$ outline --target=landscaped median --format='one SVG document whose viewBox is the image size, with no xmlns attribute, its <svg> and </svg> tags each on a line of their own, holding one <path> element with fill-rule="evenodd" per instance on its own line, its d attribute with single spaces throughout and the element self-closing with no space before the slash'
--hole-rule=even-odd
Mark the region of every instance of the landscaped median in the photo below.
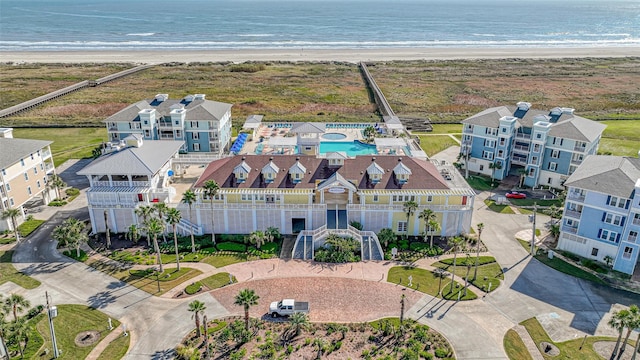
<svg viewBox="0 0 640 360">
<path fill-rule="evenodd" d="M 438 273 L 423 269 L 410 266 L 397 266 L 390 269 L 387 276 L 387 282 L 408 287 L 435 297 L 440 297 L 449 300 L 457 300 L 460 292 L 460 300 L 472 300 L 478 297 L 472 290 L 467 289 L 466 293 L 463 285 L 455 281 L 453 287 L 449 275 L 438 275 Z"/>
<path fill-rule="evenodd" d="M 37 280 L 22 273 L 16 270 L 12 263 L 12 259 L 13 251 L 8 251 L 4 252 L 0 251 L 0 285 L 10 281 L 26 289 L 33 289 L 39 286 L 41 283 Z"/>
<path fill-rule="evenodd" d="M 237 282 L 237 279 L 233 276 L 226 272 L 221 272 L 208 277 L 199 281 L 192 283 L 185 288 L 184 292 L 188 295 L 192 295 L 202 291 L 212 290 Z"/>
</svg>

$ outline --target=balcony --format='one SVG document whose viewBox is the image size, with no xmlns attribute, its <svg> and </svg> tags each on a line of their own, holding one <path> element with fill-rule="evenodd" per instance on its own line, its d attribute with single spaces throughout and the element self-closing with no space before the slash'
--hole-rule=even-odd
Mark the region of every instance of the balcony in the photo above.
<svg viewBox="0 0 640 360">
<path fill-rule="evenodd" d="M 45 172 L 48 173 L 49 173 L 54 170 L 54 165 L 51 163 L 45 162 L 44 164 L 45 168 Z"/>
<path fill-rule="evenodd" d="M 174 126 L 173 125 L 171 121 L 159 121 L 158 123 L 158 127 L 161 129 L 170 129 Z"/>
<path fill-rule="evenodd" d="M 514 152 L 517 152 L 527 154 L 529 153 L 530 147 L 527 145 L 514 145 L 514 149 L 513 147 Z"/>
<path fill-rule="evenodd" d="M 512 164 L 520 165 L 525 166 L 527 165 L 527 159 L 526 157 L 518 156 L 514 156 L 516 155 L 512 156 Z"/>
<path fill-rule="evenodd" d="M 174 138 L 173 134 L 167 134 L 161 133 L 160 135 L 160 139 L 169 139 L 173 140 Z"/>
<path fill-rule="evenodd" d="M 572 165 L 579 165 L 581 164 L 583 160 L 581 158 L 580 160 L 576 159 L 572 159 L 571 162 Z"/>
<path fill-rule="evenodd" d="M 111 183 L 108 181 L 93 181 L 93 187 L 145 187 L 150 187 L 150 186 L 149 182 L 145 181 L 112 181 Z"/>
<path fill-rule="evenodd" d="M 51 157 L 51 155 L 52 155 L 50 151 L 42 151 L 41 154 L 42 159 L 45 159 Z"/>
<path fill-rule="evenodd" d="M 634 218 L 632 221 L 633 224 L 636 225 L 640 225 L 640 219 L 638 218 Z"/>
<path fill-rule="evenodd" d="M 582 202 L 584 202 L 585 198 L 585 195 L 579 193 L 575 193 L 569 192 L 567 196 L 567 199 Z"/>
<path fill-rule="evenodd" d="M 516 135 L 516 139 L 522 139 L 529 140 L 531 139 L 531 135 L 530 134 L 518 133 Z"/>
<path fill-rule="evenodd" d="M 578 145 L 575 145 L 574 147 L 574 151 L 579 152 L 584 152 L 586 149 L 586 147 Z"/>
<path fill-rule="evenodd" d="M 563 225 L 562 227 L 562 231 L 565 232 L 567 232 L 573 234 L 577 234 L 578 227 L 567 226 L 569 225 Z"/>
<path fill-rule="evenodd" d="M 565 216 L 568 216 L 576 219 L 580 219 L 581 215 L 581 211 L 573 210 L 568 210 L 568 208 L 565 212 Z"/>
<path fill-rule="evenodd" d="M 637 235 L 635 236 L 629 235 L 626 241 L 632 243 L 636 243 L 638 237 Z"/>
</svg>

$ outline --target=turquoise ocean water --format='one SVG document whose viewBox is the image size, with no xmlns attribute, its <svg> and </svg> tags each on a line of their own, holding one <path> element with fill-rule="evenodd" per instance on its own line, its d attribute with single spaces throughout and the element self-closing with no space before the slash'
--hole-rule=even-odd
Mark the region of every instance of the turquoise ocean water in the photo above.
<svg viewBox="0 0 640 360">
<path fill-rule="evenodd" d="M 352 0 L 181 0 L 1 0 L 0 5 L 0 51 L 16 50 L 179 50 L 289 48 L 314 48 L 467 47 L 618 47 L 640 45 L 640 1 L 634 0 Z"/>
</svg>

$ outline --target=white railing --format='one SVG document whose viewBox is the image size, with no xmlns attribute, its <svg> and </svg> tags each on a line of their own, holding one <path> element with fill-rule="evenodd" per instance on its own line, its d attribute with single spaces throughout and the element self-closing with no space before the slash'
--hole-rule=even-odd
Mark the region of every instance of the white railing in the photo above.
<svg viewBox="0 0 640 360">
<path fill-rule="evenodd" d="M 517 140 L 518 139 L 525 139 L 529 140 L 531 139 L 531 135 L 530 134 L 518 133 L 516 135 Z"/>
<path fill-rule="evenodd" d="M 578 219 L 580 219 L 581 215 L 581 213 L 580 211 L 572 210 L 566 210 L 565 213 L 565 215 Z"/>
<path fill-rule="evenodd" d="M 635 236 L 629 235 L 627 239 L 627 242 L 635 243 L 637 240 L 637 236 Z"/>
<path fill-rule="evenodd" d="M 562 231 L 572 233 L 572 234 L 576 234 L 578 229 L 577 227 L 572 227 L 564 225 L 562 227 Z"/>
<path fill-rule="evenodd" d="M 571 162 L 571 164 L 578 165 L 580 165 L 582 162 L 582 160 L 574 159 L 572 159 Z"/>
<path fill-rule="evenodd" d="M 106 181 L 93 181 L 93 187 L 148 187 L 150 186 L 149 182 L 145 181 L 110 181 L 112 182 Z"/>
<path fill-rule="evenodd" d="M 529 146 L 518 145 L 514 145 L 514 149 L 517 150 L 521 151 L 528 152 L 530 148 Z"/>
<path fill-rule="evenodd" d="M 633 224 L 636 225 L 640 225 L 640 219 L 634 218 L 632 221 Z"/>
<path fill-rule="evenodd" d="M 567 196 L 568 199 L 577 201 L 584 202 L 586 196 L 578 193 L 572 193 L 570 192 Z"/>
</svg>

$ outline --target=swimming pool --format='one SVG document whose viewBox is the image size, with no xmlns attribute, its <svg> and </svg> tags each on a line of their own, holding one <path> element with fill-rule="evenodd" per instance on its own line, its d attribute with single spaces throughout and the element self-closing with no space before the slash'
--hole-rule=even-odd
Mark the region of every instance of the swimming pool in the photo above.
<svg viewBox="0 0 640 360">
<path fill-rule="evenodd" d="M 338 152 L 340 151 L 345 152 L 349 156 L 368 155 L 377 154 L 376 146 L 362 143 L 358 141 L 352 141 L 348 142 L 320 142 L 319 153 L 323 154 L 330 152 Z"/>
<path fill-rule="evenodd" d="M 339 133 L 327 133 L 322 135 L 322 138 L 328 140 L 342 140 L 346 139 L 347 136 L 345 134 Z"/>
</svg>

